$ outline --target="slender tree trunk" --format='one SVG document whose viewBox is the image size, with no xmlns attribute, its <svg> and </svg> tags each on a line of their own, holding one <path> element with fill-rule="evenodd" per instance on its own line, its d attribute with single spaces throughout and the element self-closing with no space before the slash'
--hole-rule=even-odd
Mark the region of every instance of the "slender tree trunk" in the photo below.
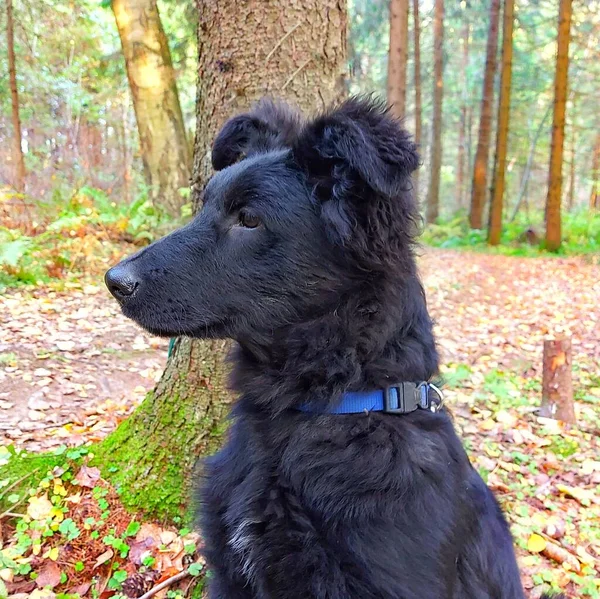
<svg viewBox="0 0 600 599">
<path fill-rule="evenodd" d="M 489 224 L 488 239 L 489 245 L 496 245 L 500 243 L 502 228 L 503 196 L 504 198 L 506 163 L 510 114 L 512 69 L 514 6 L 514 0 L 505 0 L 504 5 L 502 64 L 497 130 L 495 161 L 491 198 Z"/>
<path fill-rule="evenodd" d="M 414 80 L 415 102 L 415 141 L 421 152 L 422 138 L 422 104 L 421 81 L 420 37 L 419 0 L 413 0 L 413 25 L 414 47 Z M 413 175 L 413 184 L 415 192 L 415 197 L 420 198 L 419 191 L 419 169 Z"/>
<path fill-rule="evenodd" d="M 146 181 L 149 185 L 152 198 L 172 215 L 178 216 L 184 200 L 178 190 L 189 186 L 190 162 L 189 148 L 167 39 L 163 29 L 155 0 L 112 0 L 112 6 L 122 45 L 138 128 L 141 153 Z"/>
<path fill-rule="evenodd" d="M 439 215 L 439 197 L 441 170 L 442 148 L 442 120 L 443 90 L 443 66 L 444 0 L 435 0 L 434 23 L 434 76 L 432 138 L 430 168 L 431 174 L 427 200 L 426 221 L 433 224 Z"/>
<path fill-rule="evenodd" d="M 520 186 L 518 195 L 510 222 L 514 221 L 517 215 L 521 205 L 526 195 L 527 188 L 535 154 L 536 147 L 548 116 L 549 116 L 552 105 L 550 104 L 545 112 L 535 133 L 531 141 L 527 160 Z"/>
<path fill-rule="evenodd" d="M 570 168 L 567 210 L 570 212 L 573 210 L 575 200 L 576 178 L 575 164 L 576 156 L 576 130 L 573 124 L 571 134 Z"/>
<path fill-rule="evenodd" d="M 496 68 L 496 62 L 500 7 L 500 0 L 491 0 L 490 19 L 486 53 L 486 60 L 481 107 L 478 143 L 476 152 L 471 193 L 470 226 L 474 229 L 481 229 L 483 225 L 483 214 L 487 190 L 487 176 L 490 140 L 491 136 L 494 89 L 494 79 Z"/>
<path fill-rule="evenodd" d="M 13 136 L 13 159 L 16 166 L 15 170 L 14 187 L 19 193 L 23 193 L 25 189 L 25 181 L 26 173 L 24 159 L 21 142 L 22 137 L 20 120 L 18 91 L 16 73 L 16 65 L 14 47 L 14 29 L 13 6 L 12 0 L 6 0 L 7 27 L 6 25 L 9 78 L 9 82 L 11 94 L 12 110 Z"/>
<path fill-rule="evenodd" d="M 409 0 L 390 0 L 390 32 L 388 62 L 387 91 L 387 99 L 393 113 L 396 117 L 401 118 L 405 117 L 406 103 L 406 92 L 408 49 L 408 34 Z"/>
<path fill-rule="evenodd" d="M 561 211 L 562 173 L 565 123 L 568 79 L 570 30 L 572 11 L 572 0 L 560 0 L 557 48 L 557 56 L 554 91 L 554 106 L 549 177 L 545 216 L 546 226 L 546 248 L 552 251 L 559 250 L 561 243 Z"/>
<path fill-rule="evenodd" d="M 207 2 L 198 0 L 199 20 L 199 63 L 196 113 L 197 127 L 195 139 L 192 196 L 195 206 L 200 204 L 201 191 L 211 173 L 210 147 L 216 132 L 228 117 L 249 107 L 263 95 L 280 96 L 306 111 L 320 110 L 344 95 L 344 72 L 346 61 L 346 4 L 337 0 L 299 0 L 293 4 L 282 0 L 265 3 L 260 0 Z M 223 357 L 228 343 L 204 342 L 182 338 L 177 341 L 160 382 L 135 413 L 104 441 L 99 460 L 109 464 L 123 465 L 110 478 L 127 491 L 124 501 L 152 513 L 171 517 L 179 513 L 186 502 L 191 473 L 199 455 L 214 451 L 220 443 L 231 401 L 226 389 Z"/>
<path fill-rule="evenodd" d="M 466 143 L 467 113 L 468 101 L 467 76 L 467 71 L 469 56 L 469 45 L 470 25 L 465 17 L 463 32 L 461 41 L 462 45 L 461 74 L 462 96 L 460 116 L 459 133 L 458 156 L 456 194 L 456 204 L 459 209 L 463 207 L 465 192 L 465 177 Z"/>
<path fill-rule="evenodd" d="M 590 210 L 600 209 L 600 128 L 596 135 L 596 139 L 593 157 L 592 160 L 592 172 L 591 170 L 592 186 L 590 197 L 589 206 Z"/>
</svg>

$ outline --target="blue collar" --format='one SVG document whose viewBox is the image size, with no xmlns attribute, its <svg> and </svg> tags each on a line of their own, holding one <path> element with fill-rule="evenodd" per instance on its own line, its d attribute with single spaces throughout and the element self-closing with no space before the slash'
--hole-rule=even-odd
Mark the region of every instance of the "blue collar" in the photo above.
<svg viewBox="0 0 600 599">
<path fill-rule="evenodd" d="M 443 405 L 443 395 L 439 388 L 428 382 L 415 383 L 405 382 L 392 385 L 380 390 L 347 392 L 343 394 L 340 402 L 333 407 L 326 410 L 320 410 L 307 405 L 300 406 L 300 410 L 306 412 L 337 414 L 350 414 L 375 411 L 381 411 L 389 413 L 400 414 L 410 413 L 418 409 L 428 410 L 434 412 L 438 411 Z"/>
</svg>

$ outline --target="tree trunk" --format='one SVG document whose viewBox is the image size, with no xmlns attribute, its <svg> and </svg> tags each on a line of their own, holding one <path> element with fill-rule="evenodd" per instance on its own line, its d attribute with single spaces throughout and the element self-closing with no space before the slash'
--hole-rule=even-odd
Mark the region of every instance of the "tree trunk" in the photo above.
<svg viewBox="0 0 600 599">
<path fill-rule="evenodd" d="M 155 0 L 112 0 L 111 4 L 120 36 L 139 134 L 141 155 L 146 179 L 153 200 L 173 216 L 179 216 L 184 199 L 178 190 L 189 187 L 190 163 L 189 148 L 167 39 L 163 29 Z"/>
<path fill-rule="evenodd" d="M 494 78 L 496 67 L 500 4 L 500 0 L 491 0 L 489 29 L 486 53 L 486 60 L 480 118 L 479 134 L 474 166 L 471 196 L 470 223 L 471 229 L 481 229 L 483 225 L 483 214 L 487 190 L 487 177 L 489 150 L 492 126 L 492 120 L 494 89 Z"/>
<path fill-rule="evenodd" d="M 320 109 L 343 97 L 346 54 L 346 4 L 337 0 L 299 0 L 292 4 L 283 0 L 267 3 L 256 0 L 240 3 L 230 0 L 212 4 L 198 0 L 199 20 L 199 77 L 197 93 L 197 130 L 195 139 L 192 196 L 195 206 L 200 204 L 201 191 L 211 173 L 210 146 L 217 131 L 228 117 L 247 108 L 264 95 L 279 96 L 309 112 Z M 199 456 L 212 451 L 219 445 L 231 399 L 226 389 L 223 361 L 227 343 L 179 339 L 176 344 L 160 382 L 131 417 L 126 421 L 103 443 L 101 460 L 108 465 L 116 463 L 121 469 L 110 477 L 128 492 L 123 496 L 127 504 L 169 517 L 179 514 L 186 503 L 190 474 Z"/>
<path fill-rule="evenodd" d="M 546 226 L 546 249 L 553 251 L 559 250 L 561 243 L 561 209 L 562 173 L 564 138 L 568 77 L 570 30 L 572 11 L 572 0 L 560 0 L 557 48 L 557 56 L 554 91 L 554 106 L 549 177 L 545 216 Z"/>
<path fill-rule="evenodd" d="M 590 210 L 600 209 L 600 129 L 597 134 L 592 162 L 592 172 L 591 170 L 592 186 L 590 197 L 589 206 Z"/>
<path fill-rule="evenodd" d="M 444 0 L 435 0 L 434 27 L 434 75 L 432 139 L 430 167 L 431 174 L 427 200 L 426 221 L 431 224 L 439 217 L 439 198 L 442 152 L 442 141 L 441 137 L 442 129 L 443 78 L 443 38 Z"/>
<path fill-rule="evenodd" d="M 9 78 L 9 82 L 11 94 L 12 110 L 13 136 L 13 153 L 15 165 L 14 187 L 19 193 L 23 193 L 25 189 L 25 179 L 26 173 L 24 159 L 21 142 L 22 137 L 21 130 L 21 124 L 19 110 L 19 103 L 16 73 L 16 65 L 14 47 L 14 30 L 13 7 L 12 0 L 6 0 L 7 27 L 6 25 Z"/>
<path fill-rule="evenodd" d="M 504 5 L 502 64 L 497 130 L 496 147 L 490 210 L 488 238 L 489 245 L 498 245 L 501 239 L 503 203 L 505 184 L 506 161 L 510 115 L 511 87 L 512 75 L 513 35 L 514 9 L 514 0 L 505 0 Z"/>
<path fill-rule="evenodd" d="M 561 339 L 544 341 L 543 358 L 542 405 L 540 411 L 541 416 L 552 418 L 569 423 L 575 423 L 571 367 L 571 339 L 565 338 Z"/>
<path fill-rule="evenodd" d="M 573 210 L 575 201 L 576 175 L 575 167 L 576 153 L 576 130 L 573 123 L 571 134 L 570 168 L 570 173 L 568 195 L 567 209 L 570 213 Z"/>
<path fill-rule="evenodd" d="M 466 147 L 467 110 L 468 102 L 467 75 L 467 71 L 469 55 L 469 45 L 470 25 L 465 16 L 465 20 L 462 37 L 462 48 L 461 71 L 462 98 L 460 114 L 457 175 L 456 192 L 456 202 L 458 209 L 462 208 L 464 199 Z"/>
<path fill-rule="evenodd" d="M 405 117 L 406 101 L 407 62 L 408 56 L 408 30 L 409 8 L 408 0 L 390 0 L 390 29 L 387 84 L 387 99 L 393 113 L 396 117 L 401 118 Z"/>
<path fill-rule="evenodd" d="M 415 141 L 420 152 L 422 141 L 422 105 L 421 82 L 420 42 L 420 28 L 419 5 L 419 0 L 413 0 L 413 25 L 414 47 L 414 80 L 415 102 Z M 415 192 L 415 197 L 420 199 L 419 190 L 419 169 L 413 173 L 413 185 Z"/>
</svg>

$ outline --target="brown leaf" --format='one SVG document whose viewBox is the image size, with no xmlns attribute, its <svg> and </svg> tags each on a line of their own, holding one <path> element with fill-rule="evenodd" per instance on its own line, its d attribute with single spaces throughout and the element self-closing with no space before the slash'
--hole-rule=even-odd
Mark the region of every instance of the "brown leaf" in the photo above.
<svg viewBox="0 0 600 599">
<path fill-rule="evenodd" d="M 96 486 L 97 481 L 99 480 L 101 475 L 100 470 L 96 467 L 90 467 L 83 465 L 73 480 L 74 483 L 84 487 L 92 488 Z"/>
<path fill-rule="evenodd" d="M 48 587 L 53 588 L 57 586 L 60 582 L 61 576 L 61 570 L 57 563 L 53 561 L 46 561 L 39 572 L 35 582 L 38 588 Z"/>
<path fill-rule="evenodd" d="M 91 587 L 91 583 L 90 582 L 86 582 L 71 588 L 68 590 L 68 594 L 74 595 L 76 594 L 80 596 L 78 597 L 84 597 L 87 593 Z"/>
<path fill-rule="evenodd" d="M 95 569 L 101 565 L 105 563 L 113 557 L 114 553 L 112 549 L 108 549 L 99 556 L 98 557 L 93 567 L 93 569 Z"/>
</svg>

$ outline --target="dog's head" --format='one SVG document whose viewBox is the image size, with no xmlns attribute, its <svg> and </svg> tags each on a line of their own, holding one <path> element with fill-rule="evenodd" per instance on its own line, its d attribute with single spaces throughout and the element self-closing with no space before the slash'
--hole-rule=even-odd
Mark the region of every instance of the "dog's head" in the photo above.
<svg viewBox="0 0 600 599">
<path fill-rule="evenodd" d="M 205 188 L 202 209 L 190 223 L 109 269 L 105 282 L 125 314 L 154 334 L 166 336 L 222 337 L 241 338 L 271 331 L 334 310 L 350 295 L 380 277 L 397 276 L 413 268 L 412 248 L 417 210 L 411 191 L 410 174 L 419 164 L 415 144 L 380 105 L 369 100 L 353 99 L 310 122 L 304 122 L 286 106 L 262 101 L 254 111 L 236 117 L 227 122 L 213 143 L 212 160 L 216 172 Z"/>
</svg>

